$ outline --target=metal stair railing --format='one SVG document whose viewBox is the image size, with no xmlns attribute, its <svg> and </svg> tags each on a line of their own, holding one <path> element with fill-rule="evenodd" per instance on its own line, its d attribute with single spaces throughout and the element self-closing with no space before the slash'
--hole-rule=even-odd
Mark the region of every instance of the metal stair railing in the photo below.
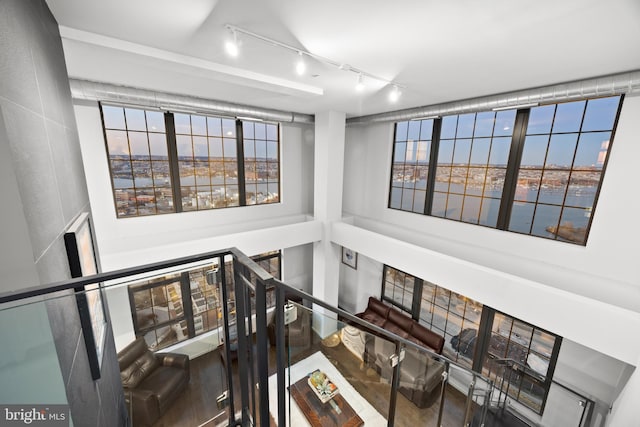
<svg viewBox="0 0 640 427">
<path fill-rule="evenodd" d="M 497 390 L 497 399 L 492 407 L 501 411 L 507 409 L 507 401 L 509 397 L 509 392 L 513 384 L 512 377 L 514 374 L 521 375 L 526 375 L 544 383 L 544 377 L 540 374 L 521 362 L 508 358 L 496 358 L 491 360 L 487 376 L 491 378 L 494 366 L 496 368 L 494 386 Z M 579 400 L 579 404 L 583 409 L 579 422 L 577 427 L 581 427 L 589 425 L 593 409 L 595 405 L 594 401 L 568 386 L 551 379 L 551 383 L 560 387 L 576 396 Z M 511 404 L 508 407 L 517 416 L 527 423 L 531 423 L 524 414 L 519 413 Z M 520 387 L 518 387 L 518 392 L 520 391 Z M 501 372 L 500 376 L 497 372 Z M 505 388 L 505 380 L 507 384 Z"/>
<path fill-rule="evenodd" d="M 289 297 L 297 297 L 327 313 L 331 313 L 341 320 L 370 331 L 396 344 L 396 355 L 406 348 L 411 348 L 440 360 L 446 364 L 441 387 L 437 426 L 442 425 L 443 413 L 445 402 L 445 393 L 451 366 L 463 371 L 473 378 L 469 388 L 467 405 L 465 406 L 463 427 L 469 426 L 471 421 L 474 397 L 484 396 L 485 400 L 482 405 L 481 418 L 482 423 L 486 415 L 486 407 L 493 388 L 493 382 L 488 378 L 463 366 L 439 354 L 434 353 L 417 344 L 357 317 L 339 308 L 335 307 L 300 290 L 289 286 L 279 280 L 271 278 L 265 279 L 268 275 L 257 279 L 250 289 L 255 290 L 256 302 L 256 316 L 259 311 L 266 312 L 266 308 L 264 294 L 275 286 L 276 302 L 275 312 L 276 334 L 276 362 L 278 411 L 278 425 L 286 425 L 285 402 L 285 365 L 284 320 L 285 290 Z M 394 426 L 397 396 L 400 379 L 401 362 L 394 366 L 391 382 L 391 393 L 389 401 L 388 420 L 388 426 Z M 269 399 L 266 375 L 260 373 L 261 369 L 267 370 L 266 362 L 260 364 L 260 359 L 266 357 L 264 353 L 256 355 L 258 362 L 258 386 L 261 391 L 260 398 L 267 403 Z M 260 410 L 267 410 L 266 414 L 261 414 L 260 421 L 261 426 L 269 426 L 268 408 L 261 401 Z M 477 394 L 473 393 L 478 380 L 488 384 L 487 388 Z M 240 268 L 233 269 L 241 272 Z M 236 295 L 240 294 L 236 289 Z M 236 284 L 241 281 L 236 280 Z"/>
</svg>

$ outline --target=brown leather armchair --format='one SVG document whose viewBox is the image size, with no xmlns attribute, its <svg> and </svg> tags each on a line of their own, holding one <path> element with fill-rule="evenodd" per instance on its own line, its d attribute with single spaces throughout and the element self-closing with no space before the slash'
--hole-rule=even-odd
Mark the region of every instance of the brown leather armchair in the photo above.
<svg viewBox="0 0 640 427">
<path fill-rule="evenodd" d="M 126 400 L 131 412 L 134 426 L 149 426 L 154 424 L 187 385 L 190 379 L 189 359 L 186 355 L 170 353 L 151 353 L 143 337 L 137 339 L 118 353 L 118 360 L 120 368 L 121 378 Z"/>
</svg>

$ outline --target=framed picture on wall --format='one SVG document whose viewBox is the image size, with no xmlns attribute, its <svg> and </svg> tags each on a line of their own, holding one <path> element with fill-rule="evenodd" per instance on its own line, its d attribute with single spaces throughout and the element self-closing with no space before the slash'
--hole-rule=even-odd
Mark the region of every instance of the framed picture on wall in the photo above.
<svg viewBox="0 0 640 427">
<path fill-rule="evenodd" d="M 342 247 L 342 263 L 343 263 L 350 267 L 354 269 L 357 269 L 357 256 L 358 254 L 352 250 L 344 247 Z"/>
<path fill-rule="evenodd" d="M 81 325 L 86 346 L 91 373 L 94 380 L 99 379 L 106 332 L 106 319 L 102 291 L 99 282 L 85 286 L 81 289 L 76 289 L 76 297 Z M 64 238 L 72 278 L 97 274 L 97 264 L 94 249 L 92 234 L 88 213 L 82 213 L 71 225 L 65 233 Z"/>
</svg>

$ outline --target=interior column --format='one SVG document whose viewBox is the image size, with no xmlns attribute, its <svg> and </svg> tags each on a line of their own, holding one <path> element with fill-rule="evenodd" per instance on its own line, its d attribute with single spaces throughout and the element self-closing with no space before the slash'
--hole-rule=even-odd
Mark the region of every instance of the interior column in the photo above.
<svg viewBox="0 0 640 427">
<path fill-rule="evenodd" d="M 346 117 L 345 113 L 331 111 L 315 114 L 314 180 L 314 218 L 323 222 L 324 226 L 323 240 L 314 243 L 313 258 L 313 296 L 334 306 L 338 305 L 339 275 L 341 256 L 341 247 L 331 243 L 328 233 L 330 223 L 341 219 L 342 207 L 345 133 Z M 335 330 L 336 322 L 327 319 L 326 315 L 319 314 L 314 316 L 314 328 L 323 338 Z M 314 311 L 322 312 L 317 306 Z"/>
</svg>

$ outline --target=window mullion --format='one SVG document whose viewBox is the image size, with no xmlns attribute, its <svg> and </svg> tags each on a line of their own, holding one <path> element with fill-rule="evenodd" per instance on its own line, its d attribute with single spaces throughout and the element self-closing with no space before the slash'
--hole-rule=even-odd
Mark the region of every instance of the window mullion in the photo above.
<svg viewBox="0 0 640 427">
<path fill-rule="evenodd" d="M 508 160 L 504 186 L 502 194 L 496 229 L 507 230 L 509 222 L 518 181 L 519 168 L 522 157 L 527 126 L 529 115 L 529 109 L 518 110 L 516 117 L 510 151 Z"/>
<path fill-rule="evenodd" d="M 487 306 L 483 306 L 481 316 L 479 327 L 477 334 L 475 352 L 474 350 L 472 369 L 473 370 L 479 373 L 483 373 L 484 360 L 488 355 L 489 344 L 490 342 L 492 330 L 492 326 L 495 314 L 495 310 Z"/>
<path fill-rule="evenodd" d="M 397 121 L 394 125 L 393 138 L 392 143 L 391 164 L 391 168 L 389 178 L 387 207 L 391 208 L 393 188 L 395 164 L 395 158 L 397 145 L 396 141 L 397 130 L 398 124 Z M 384 285 L 384 279 L 383 282 Z"/>
<path fill-rule="evenodd" d="M 180 173 L 178 161 L 175 127 L 174 117 L 172 113 L 168 112 L 164 114 L 166 135 L 167 142 L 168 156 L 170 175 L 174 212 L 182 212 L 182 199 L 180 183 Z"/>
<path fill-rule="evenodd" d="M 545 392 L 544 393 L 540 410 L 540 413 L 544 413 L 544 411 L 552 382 L 553 382 L 553 374 L 555 370 L 560 349 L 562 342 L 562 337 L 556 336 L 550 359 L 549 365 L 545 376 L 544 387 Z"/>
<path fill-rule="evenodd" d="M 437 160 L 440 141 L 442 119 L 434 119 L 433 126 L 431 148 L 429 158 L 429 164 L 426 188 L 424 215 L 431 215 L 434 191 L 436 179 L 437 165 Z"/>
<path fill-rule="evenodd" d="M 184 313 L 184 317 L 187 322 L 188 335 L 191 338 L 195 337 L 195 328 L 193 307 L 191 295 L 190 281 L 189 272 L 182 272 L 180 279 L 180 285 L 182 298 L 182 302 Z"/>
<path fill-rule="evenodd" d="M 414 276 L 415 277 L 414 282 L 413 296 L 411 313 L 413 320 L 419 321 L 423 284 L 423 280 Z"/>
<path fill-rule="evenodd" d="M 237 167 L 238 179 L 239 201 L 239 206 L 246 206 L 246 184 L 245 180 L 244 151 L 244 141 L 242 121 L 240 120 L 236 120 L 236 137 Z"/>
</svg>

